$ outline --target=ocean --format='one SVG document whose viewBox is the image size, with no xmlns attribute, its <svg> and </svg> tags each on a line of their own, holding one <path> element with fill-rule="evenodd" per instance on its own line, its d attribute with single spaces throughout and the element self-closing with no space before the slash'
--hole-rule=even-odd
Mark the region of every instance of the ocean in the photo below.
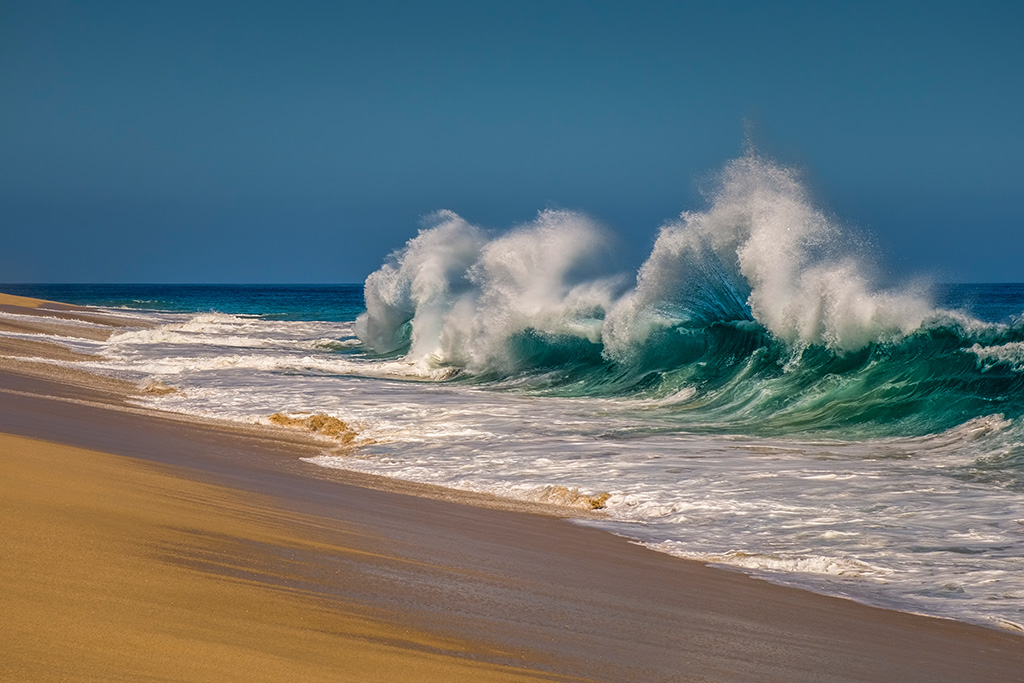
<svg viewBox="0 0 1024 683">
<path fill-rule="evenodd" d="M 703 211 L 687 212 L 658 230 L 650 256 L 635 274 L 602 270 L 603 230 L 580 213 L 549 210 L 511 231 L 491 233 L 448 211 L 437 212 L 360 285 L 0 285 L 0 291 L 93 306 L 148 323 L 118 332 L 105 342 L 66 338 L 62 342 L 101 359 L 78 364 L 98 372 L 177 389 L 138 400 L 159 409 L 266 424 L 272 414 L 328 414 L 347 422 L 359 435 L 346 447 L 329 441 L 310 463 L 522 499 L 603 507 L 607 518 L 582 520 L 662 552 L 746 571 L 764 579 L 894 609 L 963 620 L 1024 633 L 1024 284 L 880 285 L 871 275 L 870 253 L 812 202 L 795 172 L 750 154 L 726 166 Z"/>
</svg>

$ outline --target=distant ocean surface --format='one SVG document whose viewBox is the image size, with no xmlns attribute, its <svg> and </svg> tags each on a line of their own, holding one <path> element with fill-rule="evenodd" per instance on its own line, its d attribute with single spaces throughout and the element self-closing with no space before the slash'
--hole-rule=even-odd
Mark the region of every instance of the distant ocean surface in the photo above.
<svg viewBox="0 0 1024 683">
<path fill-rule="evenodd" d="M 795 174 L 753 155 L 727 165 L 706 211 L 687 213 L 661 229 L 646 263 L 626 277 L 601 271 L 602 231 L 579 213 L 550 211 L 508 233 L 490 234 L 450 212 L 440 212 L 362 284 L 330 286 L 196 285 L 0 285 L 0 291 L 104 308 L 146 319 L 153 327 L 119 332 L 106 342 L 66 339 L 73 348 L 103 356 L 85 367 L 143 382 L 157 380 L 180 391 L 143 400 L 154 408 L 261 423 L 273 413 L 330 413 L 358 429 L 357 449 L 326 449 L 313 463 L 525 499 L 575 503 L 604 502 L 609 519 L 590 522 L 666 553 L 742 569 L 767 579 L 877 605 L 1024 631 L 1024 284 L 943 285 L 888 288 L 873 285 L 865 259 L 834 221 L 813 206 Z"/>
</svg>

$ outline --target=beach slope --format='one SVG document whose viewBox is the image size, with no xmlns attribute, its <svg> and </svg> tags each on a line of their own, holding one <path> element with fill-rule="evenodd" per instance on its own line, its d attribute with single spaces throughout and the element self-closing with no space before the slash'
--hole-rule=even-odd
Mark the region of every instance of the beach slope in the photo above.
<svg viewBox="0 0 1024 683">
<path fill-rule="evenodd" d="M 898 681 L 1018 681 L 1024 668 L 1024 637 L 972 625 L 883 610 L 779 586 L 660 554 L 556 516 L 474 506 L 423 490 L 427 498 L 371 477 L 315 467 L 298 459 L 320 447 L 289 432 L 192 421 L 128 405 L 131 387 L 115 382 L 95 382 L 10 353 L 0 368 L 0 522 L 5 530 L 0 579 L 5 618 L 0 621 L 0 680 L 312 680 Z"/>
</svg>

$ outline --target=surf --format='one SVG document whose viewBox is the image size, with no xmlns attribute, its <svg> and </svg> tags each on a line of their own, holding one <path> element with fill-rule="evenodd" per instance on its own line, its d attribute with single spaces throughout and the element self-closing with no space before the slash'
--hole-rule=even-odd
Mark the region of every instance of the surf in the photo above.
<svg viewBox="0 0 1024 683">
<path fill-rule="evenodd" d="M 979 417 L 998 413 L 1012 419 L 1024 414 L 1024 322 L 985 323 L 960 312 L 936 308 L 930 286 L 918 283 L 889 288 L 877 285 L 871 256 L 839 221 L 814 204 L 798 172 L 750 151 L 726 165 L 707 194 L 705 209 L 685 212 L 659 229 L 648 257 L 633 277 L 600 270 L 609 239 L 605 230 L 581 212 L 544 210 L 534 219 L 502 234 L 488 231 L 447 210 L 428 217 L 419 233 L 367 278 L 364 288 L 366 311 L 357 318 L 355 333 L 370 352 L 401 360 L 423 374 L 458 381 L 523 392 L 565 396 L 618 397 L 654 401 L 680 428 L 753 434 L 834 433 L 843 437 L 935 433 Z"/>
</svg>

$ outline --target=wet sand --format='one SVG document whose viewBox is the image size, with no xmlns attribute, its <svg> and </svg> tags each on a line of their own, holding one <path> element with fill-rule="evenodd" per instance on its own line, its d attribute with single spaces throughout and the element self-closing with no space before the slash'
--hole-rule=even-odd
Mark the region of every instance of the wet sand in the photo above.
<svg viewBox="0 0 1024 683">
<path fill-rule="evenodd" d="M 222 681 L 343 680 L 507 681 L 561 680 L 528 670 L 489 663 L 502 656 L 481 643 L 449 638 L 393 623 L 383 612 L 308 588 L 287 563 L 299 554 L 325 555 L 335 562 L 360 561 L 359 534 L 340 525 L 324 533 L 317 518 L 280 509 L 268 499 L 189 480 L 173 468 L 158 467 L 122 457 L 3 434 L 0 438 L 4 475 L 0 485 L 6 556 L 0 564 L 4 609 L 0 678 L 13 681 L 138 680 Z"/>
<path fill-rule="evenodd" d="M 1024 668 L 1024 637 L 966 624 L 883 610 L 783 587 L 656 553 L 604 532 L 573 523 L 544 508 L 514 509 L 515 505 L 316 467 L 298 459 L 323 447 L 294 431 L 197 422 L 125 404 L 134 387 L 25 361 L 26 354 L 5 350 L 0 344 L 0 441 L 0 508 L 5 532 L 0 577 L 5 616 L 0 622 L 0 680 L 562 680 L 653 681 L 1018 681 Z"/>
</svg>

